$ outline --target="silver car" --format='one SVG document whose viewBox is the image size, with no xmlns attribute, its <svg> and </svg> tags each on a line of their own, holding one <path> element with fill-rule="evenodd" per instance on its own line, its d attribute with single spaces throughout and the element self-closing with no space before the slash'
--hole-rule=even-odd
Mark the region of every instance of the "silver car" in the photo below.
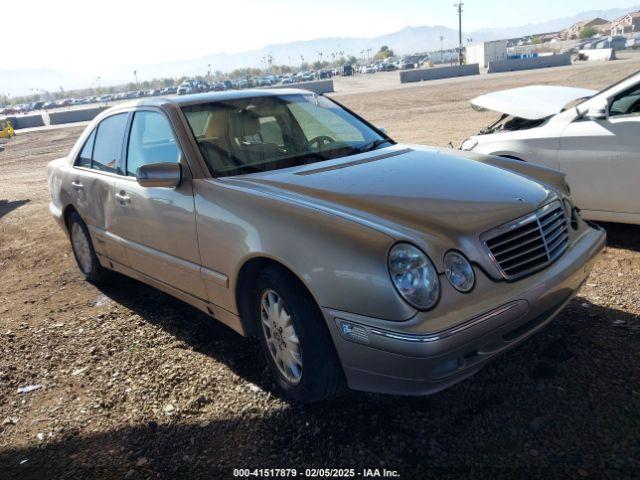
<svg viewBox="0 0 640 480">
<path fill-rule="evenodd" d="M 300 89 L 216 93 L 141 100 L 113 107 L 96 118 L 78 140 L 68 156 L 49 163 L 50 212 L 67 233 L 80 270 L 90 282 L 109 281 L 108 271 L 119 272 L 154 286 L 194 306 L 243 335 L 257 335 L 276 381 L 290 398 L 306 402 L 318 401 L 340 393 L 345 386 L 358 390 L 415 395 L 436 392 L 473 374 L 491 359 L 543 328 L 569 301 L 587 277 L 597 254 L 605 244 L 605 233 L 583 221 L 571 201 L 563 175 L 546 168 L 502 158 L 396 143 L 383 132 L 332 100 Z"/>
</svg>

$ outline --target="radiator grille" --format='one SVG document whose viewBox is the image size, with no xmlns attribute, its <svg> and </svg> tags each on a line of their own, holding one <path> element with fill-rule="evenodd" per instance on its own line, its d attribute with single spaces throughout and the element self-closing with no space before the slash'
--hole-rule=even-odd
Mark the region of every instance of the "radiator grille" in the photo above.
<svg viewBox="0 0 640 480">
<path fill-rule="evenodd" d="M 485 233 L 481 237 L 492 259 L 500 270 L 504 278 L 511 280 L 523 277 L 533 273 L 549 265 L 564 253 L 568 246 L 568 228 L 566 215 L 560 201 L 554 201 L 531 214 Z"/>
</svg>

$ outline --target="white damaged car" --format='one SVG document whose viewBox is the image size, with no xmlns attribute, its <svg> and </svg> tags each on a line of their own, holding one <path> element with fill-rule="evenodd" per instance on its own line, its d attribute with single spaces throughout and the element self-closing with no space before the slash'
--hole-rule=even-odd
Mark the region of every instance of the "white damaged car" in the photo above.
<svg viewBox="0 0 640 480">
<path fill-rule="evenodd" d="M 564 172 L 575 202 L 581 210 L 583 217 L 590 220 L 640 224 L 640 73 L 636 73 L 600 92 L 586 89 L 551 86 L 532 86 L 501 91 L 480 96 L 470 101 L 475 109 L 496 111 L 502 114 L 497 121 L 462 143 L 461 150 L 494 155 L 540 164 Z"/>
</svg>

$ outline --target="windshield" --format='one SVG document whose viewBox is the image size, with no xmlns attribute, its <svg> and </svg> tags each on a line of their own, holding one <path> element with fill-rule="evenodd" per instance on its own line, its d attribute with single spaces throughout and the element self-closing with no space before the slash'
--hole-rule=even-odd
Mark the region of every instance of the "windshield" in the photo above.
<svg viewBox="0 0 640 480">
<path fill-rule="evenodd" d="M 379 133 L 354 115 L 325 97 L 312 94 L 292 94 L 233 99 L 181 107 L 211 172 L 216 177 L 268 171 L 327 160 L 375 149 L 384 144 L 393 142 Z"/>
</svg>

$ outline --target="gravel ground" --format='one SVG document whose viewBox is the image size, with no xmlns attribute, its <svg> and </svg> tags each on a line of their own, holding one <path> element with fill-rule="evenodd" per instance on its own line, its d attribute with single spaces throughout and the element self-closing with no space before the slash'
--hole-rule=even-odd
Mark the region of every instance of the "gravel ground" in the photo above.
<svg viewBox="0 0 640 480">
<path fill-rule="evenodd" d="M 255 341 L 242 338 L 192 308 L 152 288 L 120 276 L 101 290 L 80 279 L 65 237 L 49 217 L 45 170 L 47 161 L 67 153 L 82 129 L 73 128 L 18 134 L 0 156 L 0 478 L 212 478 L 230 478 L 235 467 L 327 467 L 392 468 L 404 478 L 510 478 L 517 477 L 640 478 L 640 227 L 607 225 L 609 244 L 579 295 L 550 327 L 501 357 L 471 379 L 441 393 L 423 399 L 352 393 L 322 405 L 302 406 L 284 401 L 271 381 Z M 535 83 L 558 83 L 599 88 L 638 68 L 638 63 L 624 61 L 577 71 L 567 69 L 485 79 L 477 84 L 472 80 L 386 91 L 382 94 L 361 93 L 337 95 L 343 103 L 386 127 L 397 140 L 441 144 L 460 139 L 487 123 L 488 115 L 472 112 L 467 99 L 493 89 Z M 41 385 L 31 393 L 17 393 L 19 387 Z"/>
</svg>

